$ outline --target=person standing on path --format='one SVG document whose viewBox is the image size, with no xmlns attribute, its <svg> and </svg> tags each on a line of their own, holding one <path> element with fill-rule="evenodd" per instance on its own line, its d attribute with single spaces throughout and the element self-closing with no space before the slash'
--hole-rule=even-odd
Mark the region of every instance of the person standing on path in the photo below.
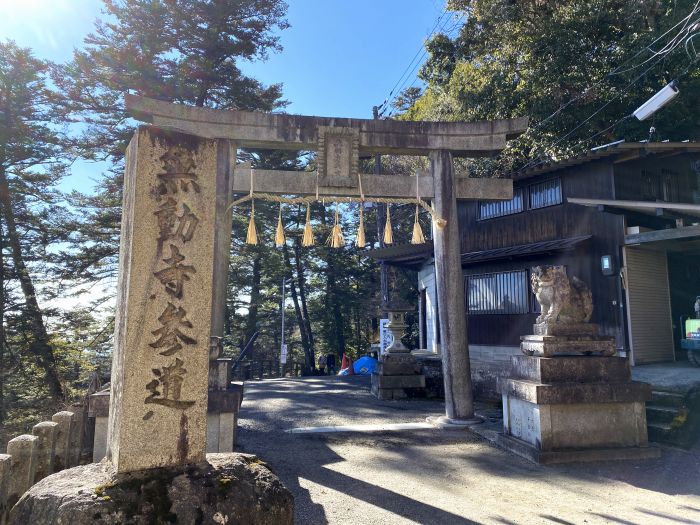
<svg viewBox="0 0 700 525">
<path fill-rule="evenodd" d="M 318 359 L 318 365 L 320 372 L 321 375 L 325 375 L 325 370 L 327 362 L 327 359 L 325 355 L 321 354 Z"/>
</svg>

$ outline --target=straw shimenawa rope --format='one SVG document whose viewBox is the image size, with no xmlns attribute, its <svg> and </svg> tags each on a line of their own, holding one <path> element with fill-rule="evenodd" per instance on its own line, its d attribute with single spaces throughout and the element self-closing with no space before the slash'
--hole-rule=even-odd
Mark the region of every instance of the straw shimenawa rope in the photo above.
<svg viewBox="0 0 700 525">
<path fill-rule="evenodd" d="M 339 207 L 340 206 L 336 205 L 335 218 L 334 225 L 332 229 L 326 242 L 326 244 L 333 248 L 340 248 L 344 246 L 344 240 L 342 232 L 339 221 Z"/>
<path fill-rule="evenodd" d="M 302 246 L 306 247 L 313 246 L 315 242 L 313 231 L 311 223 L 311 214 L 310 216 L 311 208 L 311 203 L 307 203 L 306 220 L 303 233 L 302 242 Z"/>
<path fill-rule="evenodd" d="M 254 199 L 251 203 L 251 213 L 248 226 L 247 234 L 246 243 L 252 245 L 257 245 L 258 243 L 257 235 L 257 231 L 254 219 L 255 208 L 254 207 Z"/>
<path fill-rule="evenodd" d="M 393 244 L 393 236 L 391 218 L 390 206 L 388 204 L 386 207 L 386 220 L 385 224 L 383 237 L 383 241 L 385 245 L 389 245 Z"/>
<path fill-rule="evenodd" d="M 360 202 L 359 213 L 359 220 L 357 237 L 355 243 L 356 247 L 360 248 L 364 248 L 366 244 L 364 218 L 363 214 L 364 204 Z"/>
<path fill-rule="evenodd" d="M 411 241 L 411 244 L 425 244 L 425 239 L 419 220 L 419 208 L 416 204 L 415 212 L 415 216 Z"/>
<path fill-rule="evenodd" d="M 436 226 L 441 229 L 447 224 L 446 220 L 438 216 L 433 207 L 427 203 L 416 193 L 416 198 L 387 198 L 381 197 L 367 198 L 363 193 L 361 176 L 358 175 L 358 181 L 359 197 L 347 196 L 324 196 L 336 203 L 335 223 L 326 243 L 334 247 L 341 247 L 344 241 L 339 221 L 338 203 L 360 203 L 359 227 L 356 242 L 356 247 L 364 247 L 366 243 L 365 239 L 363 211 L 365 202 L 387 204 L 387 217 L 384 232 L 384 244 L 393 244 L 393 237 L 389 204 L 416 204 L 416 212 L 411 242 L 417 245 L 426 241 L 418 220 L 419 207 L 424 209 L 431 217 Z M 280 210 L 275 238 L 275 242 L 277 246 L 283 245 L 285 241 L 284 229 L 281 218 L 281 204 L 307 204 L 306 221 L 303 234 L 302 245 L 306 247 L 315 245 L 315 241 L 310 217 L 311 203 L 320 201 L 319 189 L 317 180 L 315 196 L 295 197 L 285 197 L 280 195 L 267 193 L 255 193 L 254 188 L 254 170 L 251 170 L 249 194 L 234 200 L 226 209 L 230 209 L 241 204 L 251 201 L 251 212 L 246 243 L 255 245 L 258 243 L 256 226 L 254 220 L 254 199 L 280 203 Z"/>
<path fill-rule="evenodd" d="M 275 245 L 278 247 L 282 247 L 285 243 L 286 240 L 285 237 L 284 229 L 282 221 L 282 205 L 280 202 L 278 221 L 276 229 L 275 238 Z"/>
<path fill-rule="evenodd" d="M 298 197 L 284 197 L 279 195 L 266 193 L 256 193 L 253 195 L 247 195 L 233 201 L 228 207 L 231 208 L 240 205 L 253 199 L 286 204 L 310 204 L 321 199 L 326 199 L 336 203 L 350 203 L 369 202 L 389 204 L 416 204 L 422 208 L 431 215 L 432 219 L 438 223 L 438 226 L 444 226 L 447 222 L 438 216 L 432 206 L 422 200 L 418 201 L 414 198 L 399 198 L 365 197 L 363 201 L 360 197 L 346 196 L 323 196 L 318 199 L 314 196 Z"/>
</svg>

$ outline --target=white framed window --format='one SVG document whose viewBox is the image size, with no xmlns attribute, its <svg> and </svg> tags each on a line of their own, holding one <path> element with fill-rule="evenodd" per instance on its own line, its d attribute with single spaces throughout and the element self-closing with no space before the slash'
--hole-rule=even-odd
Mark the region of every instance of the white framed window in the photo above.
<svg viewBox="0 0 700 525">
<path fill-rule="evenodd" d="M 530 311 L 529 290 L 529 272 L 525 269 L 512 271 L 466 276 L 467 286 L 468 312 L 472 314 L 526 314 Z"/>
</svg>

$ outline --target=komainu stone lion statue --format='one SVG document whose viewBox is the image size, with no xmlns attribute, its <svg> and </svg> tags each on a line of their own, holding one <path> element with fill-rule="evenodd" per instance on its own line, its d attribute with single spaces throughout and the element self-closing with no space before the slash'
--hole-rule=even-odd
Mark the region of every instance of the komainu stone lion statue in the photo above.
<svg viewBox="0 0 700 525">
<path fill-rule="evenodd" d="M 585 283 L 576 277 L 568 278 L 565 266 L 539 266 L 532 268 L 531 275 L 532 290 L 541 307 L 541 315 L 536 319 L 536 324 L 570 324 L 587 323 L 591 318 L 593 307 L 591 290 Z"/>
</svg>

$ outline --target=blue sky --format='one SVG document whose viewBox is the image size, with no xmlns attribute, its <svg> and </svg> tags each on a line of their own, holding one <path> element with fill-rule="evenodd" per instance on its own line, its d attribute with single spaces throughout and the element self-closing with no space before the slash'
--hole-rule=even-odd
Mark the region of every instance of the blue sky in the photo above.
<svg viewBox="0 0 700 525">
<path fill-rule="evenodd" d="M 416 82 L 417 60 L 409 67 L 413 60 L 424 58 L 422 43 L 440 21 L 439 27 L 447 29 L 454 26 L 449 15 L 442 17 L 446 0 L 289 0 L 288 19 L 292 27 L 280 33 L 283 52 L 271 55 L 267 62 L 241 63 L 243 71 L 267 84 L 283 82 L 285 99 L 291 103 L 285 110 L 290 113 L 361 118 L 372 118 L 372 105 L 379 105 L 396 85 L 395 92 Z M 20 46 L 31 47 L 38 57 L 59 62 L 69 60 L 75 47 L 80 47 L 85 36 L 93 30 L 95 19 L 101 17 L 102 2 L 98 0 L 0 0 L 0 39 L 14 39 Z M 65 179 L 61 187 L 65 190 L 76 188 L 86 192 L 100 176 L 106 165 L 78 161 L 74 164 L 71 176 Z"/>
<path fill-rule="evenodd" d="M 244 64 L 244 70 L 265 83 L 283 82 L 285 98 L 291 102 L 287 112 L 346 117 L 371 118 L 371 106 L 381 103 L 402 74 L 443 12 L 445 0 L 289 0 L 288 19 L 292 27 L 281 33 L 282 53 L 271 56 L 267 62 Z M 37 56 L 57 61 L 68 60 L 74 47 L 79 47 L 85 35 L 92 30 L 94 19 L 100 17 L 101 5 L 100 0 L 0 0 L 0 38 L 11 38 L 21 45 L 33 48 Z M 415 72 L 404 86 L 410 85 L 415 78 Z"/>
</svg>

